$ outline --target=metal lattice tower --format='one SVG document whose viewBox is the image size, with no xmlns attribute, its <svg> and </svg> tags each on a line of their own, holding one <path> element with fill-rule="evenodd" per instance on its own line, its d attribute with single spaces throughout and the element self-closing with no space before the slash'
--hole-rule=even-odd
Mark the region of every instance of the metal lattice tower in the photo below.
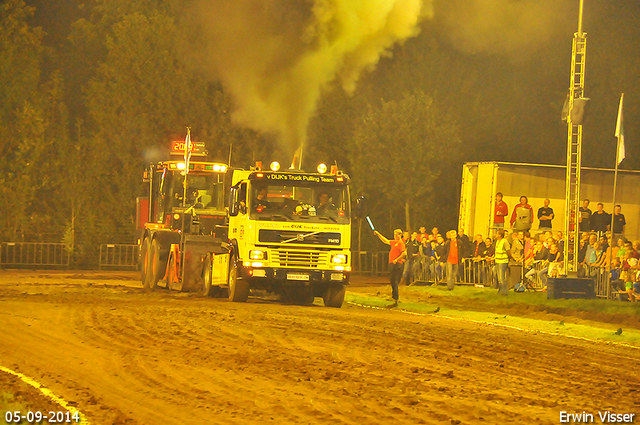
<svg viewBox="0 0 640 425">
<path fill-rule="evenodd" d="M 564 264 L 566 273 L 571 276 L 577 275 L 579 240 L 579 221 L 581 170 L 581 159 L 582 125 L 572 122 L 572 113 L 576 99 L 584 98 L 584 88 L 586 45 L 586 33 L 582 33 L 582 1 L 580 2 L 580 10 L 579 31 L 574 34 L 572 51 L 571 78 L 569 93 L 567 119 L 568 131 L 565 212 L 565 233 L 566 237 L 564 245 Z"/>
</svg>

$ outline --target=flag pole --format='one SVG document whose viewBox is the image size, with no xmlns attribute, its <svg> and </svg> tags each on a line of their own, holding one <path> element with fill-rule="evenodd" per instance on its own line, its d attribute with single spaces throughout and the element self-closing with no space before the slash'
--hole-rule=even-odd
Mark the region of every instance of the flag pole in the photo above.
<svg viewBox="0 0 640 425">
<path fill-rule="evenodd" d="M 184 209 L 186 207 L 187 191 L 187 176 L 189 172 L 189 163 L 191 155 L 191 146 L 190 131 L 190 127 L 187 127 L 187 134 L 185 140 L 185 149 L 184 158 L 185 168 L 183 172 L 184 178 L 185 176 L 183 185 L 184 187 L 183 197 L 183 201 L 182 205 Z"/>
<path fill-rule="evenodd" d="M 610 235 L 611 233 L 611 253 L 614 244 L 617 244 L 614 231 L 615 213 L 616 200 L 617 180 L 618 169 L 619 163 L 626 157 L 624 152 L 621 159 L 621 143 L 624 144 L 623 115 L 623 104 L 624 92 L 621 95 L 617 119 L 615 135 L 617 137 L 616 154 L 613 191 L 613 210 L 611 216 Z M 609 298 L 611 294 L 611 284 L 609 284 L 607 288 L 607 298 Z M 610 258 L 609 265 L 610 270 L 613 262 L 613 258 Z"/>
<path fill-rule="evenodd" d="M 612 244 L 615 243 L 614 238 L 614 228 L 615 210 L 616 200 L 617 178 L 618 171 L 619 151 L 619 138 L 618 140 L 616 152 L 616 162 L 614 175 L 613 196 L 613 211 L 611 215 L 611 236 Z"/>
<path fill-rule="evenodd" d="M 614 176 L 613 195 L 613 210 L 611 216 L 611 240 L 609 249 L 612 250 L 609 252 L 613 253 L 613 246 L 618 243 L 615 238 L 614 229 L 615 211 L 616 199 L 617 177 L 618 172 L 619 152 L 619 147 L 620 141 L 618 137 L 618 141 L 616 151 L 616 159 Z M 611 295 L 611 283 L 609 278 L 609 284 L 607 287 L 607 299 L 609 299 Z M 611 254 L 609 260 L 609 271 L 612 269 L 613 259 Z"/>
</svg>

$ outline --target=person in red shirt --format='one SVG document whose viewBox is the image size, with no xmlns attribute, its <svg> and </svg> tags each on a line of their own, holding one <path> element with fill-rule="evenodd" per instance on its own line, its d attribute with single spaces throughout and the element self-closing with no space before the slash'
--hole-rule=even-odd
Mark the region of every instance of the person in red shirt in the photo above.
<svg viewBox="0 0 640 425">
<path fill-rule="evenodd" d="M 532 207 L 528 203 L 528 198 L 525 196 L 520 196 L 520 203 L 514 207 L 510 222 L 511 227 L 519 231 L 529 231 L 531 228 L 533 220 L 533 211 Z M 530 217 L 526 218 L 526 214 L 523 216 L 518 214 L 518 210 L 524 208 L 529 210 Z"/>
<path fill-rule="evenodd" d="M 496 195 L 496 201 L 494 215 L 494 228 L 498 229 L 499 228 L 504 228 L 504 221 L 506 216 L 508 216 L 508 206 L 503 200 L 503 194 L 499 191 Z"/>
<path fill-rule="evenodd" d="M 459 264 L 461 264 L 464 253 L 464 245 L 462 239 L 457 234 L 457 230 L 452 230 L 446 233 L 449 239 L 445 244 L 445 252 L 444 259 L 446 259 L 447 275 L 447 286 L 449 290 L 453 290 L 457 280 L 459 269 Z"/>
<path fill-rule="evenodd" d="M 375 229 L 374 234 L 384 243 L 391 246 L 389 254 L 389 267 L 390 281 L 392 288 L 392 298 L 395 300 L 391 307 L 395 307 L 398 305 L 399 295 L 398 289 L 400 280 L 402 276 L 404 268 L 404 263 L 406 256 L 406 249 L 404 241 L 402 238 L 403 234 L 402 229 L 396 229 L 394 232 L 394 239 L 390 240 L 385 237 Z"/>
</svg>

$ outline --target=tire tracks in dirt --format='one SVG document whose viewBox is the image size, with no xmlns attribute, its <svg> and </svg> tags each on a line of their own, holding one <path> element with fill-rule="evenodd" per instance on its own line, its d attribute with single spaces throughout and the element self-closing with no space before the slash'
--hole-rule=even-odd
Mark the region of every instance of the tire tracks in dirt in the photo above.
<svg viewBox="0 0 640 425">
<path fill-rule="evenodd" d="M 132 288 L 72 286 L 42 287 L 43 295 L 24 295 L 18 286 L 6 291 L 0 282 L 0 326 L 8 330 L 0 357 L 28 375 L 40 377 L 49 388 L 77 403 L 93 423 L 149 424 L 154 423 L 374 423 L 558 423 L 559 411 L 595 411 L 608 407 L 633 412 L 635 405 L 627 395 L 639 391 L 637 378 L 623 366 L 640 358 L 636 350 L 461 321 L 450 321 L 434 316 L 423 317 L 351 307 L 336 309 L 282 305 L 268 300 L 252 299 L 247 304 L 234 304 L 222 300 L 197 298 L 161 291 L 150 294 Z"/>
</svg>

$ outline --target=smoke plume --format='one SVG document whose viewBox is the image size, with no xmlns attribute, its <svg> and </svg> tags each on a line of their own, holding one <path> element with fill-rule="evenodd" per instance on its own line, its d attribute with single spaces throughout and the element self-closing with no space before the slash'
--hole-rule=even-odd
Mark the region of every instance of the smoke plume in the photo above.
<svg viewBox="0 0 640 425">
<path fill-rule="evenodd" d="M 506 54 L 515 59 L 531 54 L 531 49 L 536 49 L 555 39 L 566 40 L 564 30 L 568 27 L 577 29 L 577 2 L 550 0 L 434 0 L 435 24 L 440 32 L 458 49 L 467 53 L 478 53 L 482 52 Z"/>
<path fill-rule="evenodd" d="M 325 87 L 336 79 L 348 91 L 353 91 L 362 71 L 373 69 L 381 56 L 386 55 L 394 44 L 418 34 L 420 20 L 432 16 L 431 0 L 201 0 L 198 6 L 198 14 L 205 31 L 202 38 L 206 40 L 208 65 L 222 81 L 234 101 L 233 117 L 236 122 L 263 132 L 276 133 L 284 143 L 284 148 L 291 152 L 305 140 L 308 122 Z"/>
</svg>

